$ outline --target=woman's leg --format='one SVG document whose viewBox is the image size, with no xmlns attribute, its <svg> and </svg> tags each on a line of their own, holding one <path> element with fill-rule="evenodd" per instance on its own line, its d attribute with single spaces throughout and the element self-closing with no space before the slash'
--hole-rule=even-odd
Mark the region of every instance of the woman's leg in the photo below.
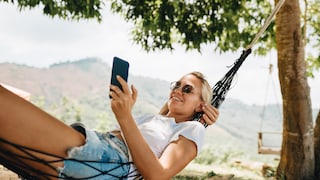
<svg viewBox="0 0 320 180">
<path fill-rule="evenodd" d="M 85 144 L 85 137 L 67 125 L 56 119 L 32 104 L 7 90 L 0 85 L 0 138 L 17 144 L 35 149 L 62 157 L 67 157 L 67 152 L 68 148 Z M 39 169 L 52 174 L 57 172 L 50 168 L 40 164 L 27 160 L 23 160 L 23 162 L 28 164 L 37 169 Z M 32 152 L 34 155 L 47 161 L 56 160 L 54 157 Z M 5 149 L 18 154 L 22 154 L 18 150 L 4 144 L 0 143 L 0 148 Z M 64 162 L 58 162 L 53 164 L 54 167 L 62 167 Z M 10 155 L 9 157 L 5 157 L 5 159 L 11 159 Z"/>
</svg>

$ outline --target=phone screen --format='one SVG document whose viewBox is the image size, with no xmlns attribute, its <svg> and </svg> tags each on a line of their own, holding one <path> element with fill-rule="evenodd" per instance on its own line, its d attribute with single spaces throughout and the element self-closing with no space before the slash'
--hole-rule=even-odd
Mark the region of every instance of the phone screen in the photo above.
<svg viewBox="0 0 320 180">
<path fill-rule="evenodd" d="M 122 87 L 121 85 L 116 78 L 117 75 L 121 76 L 126 82 L 128 78 L 129 64 L 128 62 L 120 58 L 114 56 L 113 61 L 111 76 L 111 84 L 118 86 L 122 91 Z"/>
</svg>

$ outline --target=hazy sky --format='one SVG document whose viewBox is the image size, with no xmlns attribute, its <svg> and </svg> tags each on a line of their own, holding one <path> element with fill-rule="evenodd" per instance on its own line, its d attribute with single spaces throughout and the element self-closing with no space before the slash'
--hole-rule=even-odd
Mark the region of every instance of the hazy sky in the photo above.
<svg viewBox="0 0 320 180">
<path fill-rule="evenodd" d="M 106 9 L 103 15 L 103 20 L 100 24 L 94 20 L 86 21 L 67 21 L 56 18 L 51 18 L 42 14 L 41 10 L 37 9 L 19 11 L 17 7 L 11 4 L 4 3 L 0 3 L 0 62 L 12 62 L 32 66 L 45 68 L 54 63 L 77 60 L 88 57 L 97 57 L 110 64 L 114 56 L 118 56 L 130 62 L 130 73 L 140 75 L 172 81 L 191 71 L 197 70 L 203 72 L 213 86 L 228 71 L 228 67 L 240 56 L 242 49 L 237 52 L 220 54 L 211 50 L 215 47 L 212 45 L 205 46 L 201 54 L 195 51 L 187 52 L 180 46 L 173 52 L 165 51 L 161 51 L 146 53 L 139 46 L 135 45 L 131 39 L 130 30 L 132 26 L 117 15 L 113 15 Z M 268 68 L 270 63 L 276 67 L 276 53 L 271 53 L 263 58 L 250 55 L 239 70 L 237 77 L 235 77 L 236 83 L 228 93 L 227 97 L 239 99 L 249 104 L 261 104 L 279 102 L 281 98 L 276 68 L 270 76 Z M 319 108 L 320 104 L 320 83 L 319 79 L 320 73 L 317 73 L 318 77 L 310 81 L 311 95 L 313 106 Z"/>
</svg>

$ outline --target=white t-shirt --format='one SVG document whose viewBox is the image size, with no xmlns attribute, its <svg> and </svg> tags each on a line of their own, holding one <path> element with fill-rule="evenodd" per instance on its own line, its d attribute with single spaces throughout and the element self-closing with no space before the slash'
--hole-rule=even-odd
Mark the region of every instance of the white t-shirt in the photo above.
<svg viewBox="0 0 320 180">
<path fill-rule="evenodd" d="M 205 127 L 200 123 L 196 121 L 188 121 L 176 123 L 174 118 L 171 118 L 160 115 L 147 115 L 139 118 L 136 118 L 136 122 L 138 127 L 144 138 L 155 155 L 159 158 L 165 149 L 170 143 L 170 142 L 174 141 L 178 139 L 180 135 L 192 141 L 196 144 L 197 148 L 197 154 L 199 154 L 202 148 L 204 139 L 205 131 Z M 130 169 L 131 172 L 137 168 L 133 165 Z"/>
</svg>

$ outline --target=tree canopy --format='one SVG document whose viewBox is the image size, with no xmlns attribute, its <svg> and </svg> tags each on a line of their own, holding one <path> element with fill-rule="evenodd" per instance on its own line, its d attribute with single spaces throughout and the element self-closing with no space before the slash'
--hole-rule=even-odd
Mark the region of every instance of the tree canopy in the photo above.
<svg viewBox="0 0 320 180">
<path fill-rule="evenodd" d="M 305 16 L 305 23 L 306 21 L 305 31 L 306 43 L 310 45 L 311 48 L 315 49 L 318 53 L 319 54 L 313 54 L 310 52 L 306 58 L 308 66 L 308 75 L 312 77 L 314 77 L 313 72 L 320 69 L 320 3 L 315 1 L 311 1 L 307 6 L 308 7 L 307 11 L 308 11 Z"/>
<path fill-rule="evenodd" d="M 131 1 L 125 0 L 111 0 L 111 8 L 114 12 L 122 14 L 126 20 L 134 23 L 135 27 L 133 30 L 134 41 L 140 45 L 146 50 L 165 49 L 173 49 L 175 43 L 184 45 L 187 50 L 194 49 L 201 51 L 201 45 L 212 43 L 216 43 L 216 49 L 222 52 L 230 50 L 234 51 L 241 47 L 245 47 L 253 38 L 258 29 L 268 15 L 264 12 L 270 12 L 272 6 L 265 1 L 260 0 L 255 2 L 226 0 L 205 0 L 185 1 L 151 0 L 143 1 L 135 0 Z M 267 42 L 260 49 L 260 53 L 264 49 L 274 45 L 274 41 L 266 41 L 273 39 L 274 34 L 269 31 L 261 37 Z M 272 30 L 274 23 L 270 27 Z"/>
<path fill-rule="evenodd" d="M 17 4 L 20 10 L 22 10 L 26 8 L 30 8 L 31 9 L 37 7 L 41 7 L 43 10 L 43 14 L 53 17 L 57 16 L 64 19 L 74 20 L 87 19 L 96 19 L 100 22 L 102 18 L 101 14 L 102 8 L 104 5 L 103 1 L 99 0 L 43 0 L 17 0 L 19 1 L 11 0 L 0 0 L 0 1 L 10 3 Z"/>
<path fill-rule="evenodd" d="M 190 50 L 195 49 L 201 52 L 201 46 L 208 44 L 213 44 L 213 49 L 220 52 L 235 51 L 241 48 L 245 48 L 252 40 L 273 8 L 273 4 L 265 0 L 176 0 L 110 0 L 106 1 L 98 0 L 31 0 L 0 0 L 7 3 L 17 4 L 20 10 L 38 7 L 42 8 L 44 14 L 53 17 L 58 17 L 69 20 L 91 19 L 95 19 L 99 22 L 103 20 L 102 15 L 103 8 L 108 4 L 109 8 L 115 13 L 121 14 L 125 20 L 134 24 L 132 31 L 133 41 L 147 51 L 161 50 L 168 49 L 173 50 L 176 44 L 184 46 L 186 50 Z M 320 51 L 320 5 L 314 0 L 309 1 L 303 1 L 306 12 L 302 16 L 305 27 L 305 42 L 309 44 L 311 48 Z M 275 41 L 274 22 L 272 22 L 260 38 L 254 52 L 264 55 L 276 46 Z M 309 75 L 313 76 L 312 72 L 319 69 L 320 65 L 320 53 L 316 54 L 307 52 L 308 57 Z"/>
<path fill-rule="evenodd" d="M 270 1 L 260 0 L 253 1 L 251 0 L 188 0 L 179 0 L 175 1 L 165 0 L 111 0 L 111 10 L 116 13 L 122 14 L 126 21 L 133 22 L 135 27 L 132 31 L 134 42 L 140 45 L 147 51 L 159 49 L 174 49 L 174 44 L 180 44 L 185 46 L 186 50 L 196 49 L 201 52 L 201 46 L 205 44 L 214 44 L 213 48 L 222 52 L 231 51 L 235 51 L 241 48 L 245 48 L 252 40 L 270 14 L 274 4 L 270 4 Z M 318 0 L 301 1 L 305 13 L 302 14 L 305 43 L 308 43 L 310 48 L 320 51 L 320 4 L 316 2 Z M 260 38 L 255 49 L 256 54 L 264 55 L 272 49 L 276 47 L 275 39 L 274 22 L 272 22 Z M 313 77 L 313 71 L 320 69 L 320 53 L 316 54 L 307 52 L 308 75 Z"/>
</svg>

